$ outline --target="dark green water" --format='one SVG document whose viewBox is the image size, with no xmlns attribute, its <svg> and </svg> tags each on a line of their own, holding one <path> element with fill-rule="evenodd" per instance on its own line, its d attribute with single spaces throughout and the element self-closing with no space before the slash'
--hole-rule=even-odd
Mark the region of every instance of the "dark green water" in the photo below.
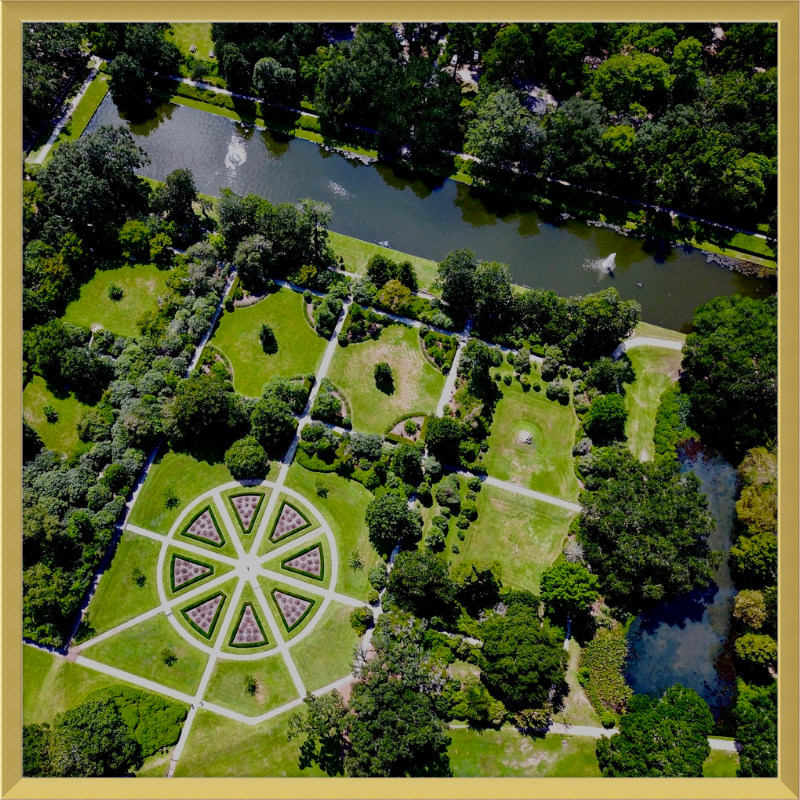
<svg viewBox="0 0 800 800">
<path fill-rule="evenodd" d="M 675 329 L 687 328 L 695 308 L 716 296 L 739 293 L 758 297 L 772 291 L 769 281 L 746 276 L 707 262 L 701 252 L 675 250 L 659 261 L 643 249 L 643 241 L 571 220 L 562 226 L 548 225 L 530 205 L 448 180 L 401 174 L 384 164 L 363 165 L 302 139 L 289 139 L 198 110 L 172 104 L 161 105 L 154 119 L 134 126 L 121 118 L 109 94 L 87 128 L 88 132 L 103 124 L 128 126 L 151 160 L 141 174 L 159 180 L 178 167 L 192 170 L 199 192 L 216 196 L 226 186 L 241 194 L 255 193 L 277 203 L 310 197 L 330 203 L 334 211 L 332 230 L 371 242 L 388 242 L 391 248 L 438 261 L 452 249 L 469 247 L 481 258 L 509 263 L 515 283 L 553 290 L 562 295 L 588 293 L 614 285 L 624 299 L 638 299 L 647 322 Z M 616 267 L 613 276 L 591 267 L 616 252 Z"/>
</svg>

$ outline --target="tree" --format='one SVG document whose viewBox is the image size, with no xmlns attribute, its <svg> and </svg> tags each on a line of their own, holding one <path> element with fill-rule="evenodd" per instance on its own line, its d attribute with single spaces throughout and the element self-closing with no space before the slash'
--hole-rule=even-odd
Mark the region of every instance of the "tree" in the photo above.
<svg viewBox="0 0 800 800">
<path fill-rule="evenodd" d="M 371 539 L 376 546 L 381 548 L 387 546 L 391 549 L 396 544 L 405 539 L 416 539 L 419 535 L 421 524 L 418 514 L 414 513 L 409 507 L 405 497 L 398 494 L 386 493 L 372 500 L 366 508 L 365 519 Z"/>
<path fill-rule="evenodd" d="M 775 584 L 777 579 L 777 566 L 778 544 L 777 537 L 772 533 L 759 533 L 751 537 L 741 536 L 735 545 L 731 548 L 729 560 L 734 579 L 740 587 L 761 588 Z"/>
<path fill-rule="evenodd" d="M 540 150 L 544 137 L 538 120 L 524 106 L 515 92 L 508 90 L 500 90 L 488 95 L 477 107 L 474 118 L 469 123 L 465 140 L 466 151 L 476 156 L 489 167 L 506 170 L 517 164 L 527 167 L 533 166 L 541 160 Z"/>
<path fill-rule="evenodd" d="M 458 250 L 451 251 L 438 263 L 436 285 L 441 290 L 443 299 L 449 304 L 459 309 L 468 310 L 472 308 L 474 273 L 478 263 L 474 251 L 465 248 Z"/>
<path fill-rule="evenodd" d="M 252 79 L 253 73 L 252 65 L 244 56 L 236 45 L 232 43 L 227 43 L 218 51 L 220 71 L 231 90 L 239 92 L 246 91 Z"/>
<path fill-rule="evenodd" d="M 380 306 L 387 309 L 393 313 L 403 315 L 413 300 L 413 295 L 409 288 L 403 285 L 399 280 L 391 279 L 378 291 L 377 300 Z"/>
<path fill-rule="evenodd" d="M 584 80 L 584 68 L 583 59 L 595 34 L 594 26 L 589 23 L 561 23 L 553 26 L 552 30 L 548 33 L 546 45 L 550 70 L 550 80 L 554 87 L 569 91 L 582 88 Z"/>
<path fill-rule="evenodd" d="M 266 451 L 254 436 L 247 436 L 234 442 L 225 454 L 225 465 L 236 480 L 247 478 L 262 478 L 267 475 L 270 465 Z"/>
<path fill-rule="evenodd" d="M 761 634 L 749 633 L 738 638 L 735 643 L 735 652 L 737 657 L 748 666 L 765 667 L 769 666 L 777 661 L 777 642 L 770 636 Z"/>
<path fill-rule="evenodd" d="M 452 511 L 457 511 L 461 503 L 461 497 L 460 493 L 461 489 L 459 480 L 455 475 L 451 474 L 441 480 L 437 486 L 434 493 L 438 504 L 443 507 L 447 507 Z"/>
<path fill-rule="evenodd" d="M 737 777 L 777 777 L 777 685 L 773 680 L 765 687 L 749 685 L 740 680 L 737 689 L 737 700 L 733 714 L 736 725 L 736 740 L 741 744 L 740 765 L 737 771 Z"/>
<path fill-rule="evenodd" d="M 451 578 L 456 590 L 457 599 L 467 610 L 472 616 L 477 616 L 480 611 L 495 606 L 500 600 L 500 591 L 503 585 L 501 565 L 497 562 L 477 561 L 459 563 L 451 570 Z"/>
<path fill-rule="evenodd" d="M 629 702 L 628 711 L 620 720 L 618 735 L 598 740 L 596 751 L 600 769 L 605 777 L 703 777 L 703 764 L 711 751 L 707 737 L 713 732 L 714 721 L 705 701 L 693 690 L 675 684 L 661 698 L 655 699 L 642 695 L 634 695 Z"/>
<path fill-rule="evenodd" d="M 281 452 L 293 435 L 297 427 L 297 422 L 288 403 L 281 399 L 273 393 L 269 393 L 258 400 L 255 405 L 251 417 L 252 434 L 269 454 L 277 454 Z"/>
<path fill-rule="evenodd" d="M 767 609 L 762 592 L 757 590 L 742 590 L 734 597 L 734 607 L 733 614 L 734 618 L 751 628 L 755 630 L 760 629 L 766 620 L 767 616 Z"/>
<path fill-rule="evenodd" d="M 191 224 L 195 222 L 195 215 L 192 204 L 197 201 L 198 196 L 192 173 L 189 169 L 176 169 L 169 173 L 161 184 L 154 191 L 152 203 L 156 210 L 165 215 L 167 219 L 173 220 L 179 224 Z"/>
<path fill-rule="evenodd" d="M 54 777 L 105 777 L 123 774 L 128 771 L 139 769 L 143 762 L 140 745 L 132 737 L 112 698 L 87 701 L 76 707 L 56 716 L 47 749 L 47 774 Z"/>
<path fill-rule="evenodd" d="M 390 365 L 385 362 L 381 362 L 375 365 L 373 373 L 375 384 L 378 390 L 386 394 L 392 394 L 394 390 L 394 380 L 392 371 Z"/>
<path fill-rule="evenodd" d="M 601 64 L 594 74 L 590 91 L 591 97 L 609 108 L 622 112 L 629 110 L 636 103 L 652 111 L 661 110 L 666 103 L 674 78 L 667 63 L 662 59 L 648 53 L 633 52 L 628 55 L 619 54 L 611 56 Z"/>
<path fill-rule="evenodd" d="M 347 726 L 348 710 L 339 691 L 334 690 L 317 698 L 309 692 L 303 700 L 307 713 L 295 712 L 289 717 L 287 739 L 291 741 L 302 736 L 307 737 L 300 747 L 302 761 L 309 763 L 316 763 L 330 775 L 342 774 L 343 768 L 343 754 L 345 747 L 344 733 Z"/>
<path fill-rule="evenodd" d="M 331 392 L 324 391 L 320 391 L 317 395 L 311 411 L 312 418 L 335 424 L 341 422 L 343 406 L 342 401 L 335 395 Z"/>
<path fill-rule="evenodd" d="M 354 685 L 350 703 L 351 710 L 355 715 L 349 724 L 348 735 L 350 746 L 345 758 L 345 773 L 351 777 L 437 777 L 451 775 L 447 750 L 451 740 L 446 726 L 438 717 L 431 698 L 409 686 L 406 680 L 393 680 L 382 674 Z"/>
<path fill-rule="evenodd" d="M 241 280 L 250 288 L 259 289 L 267 283 L 270 271 L 274 264 L 274 249 L 272 243 L 260 234 L 252 234 L 241 239 L 236 247 L 233 257 L 233 263 L 237 269 Z"/>
<path fill-rule="evenodd" d="M 583 421 L 586 432 L 595 445 L 603 446 L 625 438 L 625 427 L 628 416 L 627 408 L 624 398 L 618 394 L 610 394 L 597 396 L 592 402 L 588 412 L 584 416 Z"/>
<path fill-rule="evenodd" d="M 401 443 L 395 449 L 392 455 L 391 462 L 391 469 L 397 475 L 406 483 L 416 486 L 423 480 L 422 465 L 422 456 L 418 447 L 405 443 Z"/>
<path fill-rule="evenodd" d="M 281 65 L 275 58 L 265 57 L 256 62 L 252 77 L 252 84 L 258 94 L 270 103 L 277 104 L 288 101 L 294 90 L 296 82 L 296 75 L 295 70 Z"/>
<path fill-rule="evenodd" d="M 586 561 L 599 579 L 600 590 L 609 602 L 631 611 L 637 611 L 655 602 L 682 594 L 693 588 L 706 585 L 718 561 L 710 552 L 708 538 L 714 527 L 705 496 L 699 491 L 700 481 L 693 473 L 681 474 L 677 465 L 669 461 L 639 463 L 622 444 L 612 448 L 596 450 L 579 461 L 587 489 L 580 497 L 582 508 L 576 534 L 584 549 Z"/>
<path fill-rule="evenodd" d="M 147 225 L 143 222 L 139 220 L 128 220 L 119 231 L 118 240 L 122 248 L 122 252 L 124 257 L 133 259 L 142 262 L 149 254 L 149 244 L 151 233 Z"/>
<path fill-rule="evenodd" d="M 760 300 L 735 295 L 716 298 L 695 311 L 692 331 L 687 338 L 683 357 L 684 389 L 691 403 L 690 426 L 699 432 L 706 443 L 720 450 L 735 463 L 740 461 L 746 450 L 775 441 L 777 434 L 777 302 L 775 296 Z"/>
<path fill-rule="evenodd" d="M 459 462 L 459 444 L 465 438 L 466 432 L 463 425 L 457 420 L 448 416 L 442 417 L 433 417 L 429 419 L 426 439 L 429 451 L 441 461 L 448 463 Z"/>
<path fill-rule="evenodd" d="M 50 739 L 50 727 L 48 723 L 27 725 L 23 726 L 23 738 L 22 751 L 23 757 L 22 774 L 26 777 L 46 777 L 48 766 L 48 747 Z"/>
<path fill-rule="evenodd" d="M 505 616 L 493 614 L 481 626 L 481 637 L 484 643 L 479 661 L 484 682 L 494 697 L 501 700 L 511 710 L 543 706 L 548 699 L 551 686 L 563 681 L 566 665 L 566 653 L 563 648 L 563 631 L 540 620 L 536 612 L 528 605 L 516 604 L 509 607 Z"/>
<path fill-rule="evenodd" d="M 171 435 L 180 438 L 200 438 L 208 435 L 219 436 L 221 431 L 228 429 L 233 421 L 232 411 L 236 398 L 229 383 L 221 380 L 213 374 L 192 375 L 184 381 L 179 382 L 175 390 L 173 400 L 163 408 L 168 429 Z"/>
<path fill-rule="evenodd" d="M 485 54 L 483 60 L 486 79 L 491 83 L 510 83 L 516 79 L 523 78 L 531 70 L 535 53 L 528 38 L 516 23 L 504 27 L 497 34 L 491 48 Z M 472 54 L 463 53 L 468 59 Z"/>
<path fill-rule="evenodd" d="M 126 53 L 120 53 L 109 66 L 109 91 L 114 102 L 121 110 L 137 111 L 149 100 L 148 85 L 145 73 L 138 59 Z"/>
<path fill-rule="evenodd" d="M 474 313 L 477 321 L 484 324 L 498 324 L 507 314 L 510 309 L 513 295 L 511 284 L 511 273 L 508 265 L 497 262 L 485 262 L 480 263 L 475 270 L 473 278 Z"/>
<path fill-rule="evenodd" d="M 549 613 L 572 616 L 585 613 L 589 605 L 597 599 L 598 591 L 598 579 L 596 575 L 591 574 L 583 564 L 558 561 L 541 575 L 541 596 Z"/>
<path fill-rule="evenodd" d="M 259 332 L 259 340 L 263 351 L 267 354 L 275 354 L 278 350 L 278 343 L 273 330 L 267 323 L 262 323 Z"/>
<path fill-rule="evenodd" d="M 447 619 L 452 615 L 454 609 L 455 587 L 450 578 L 449 567 L 444 559 L 426 550 L 400 552 L 388 577 L 387 590 L 399 607 L 423 618 L 437 617 Z"/>
</svg>

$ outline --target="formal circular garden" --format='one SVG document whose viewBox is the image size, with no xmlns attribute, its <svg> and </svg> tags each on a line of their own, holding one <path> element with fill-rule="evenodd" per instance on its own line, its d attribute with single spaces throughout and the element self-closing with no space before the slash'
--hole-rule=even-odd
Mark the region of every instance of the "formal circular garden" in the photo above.
<svg viewBox="0 0 800 800">
<path fill-rule="evenodd" d="M 161 545 L 157 568 L 159 600 L 171 624 L 185 640 L 200 649 L 226 659 L 253 660 L 283 651 L 305 638 L 319 623 L 332 599 L 338 571 L 338 557 L 335 538 L 321 513 L 299 493 L 268 481 L 260 482 L 229 482 L 199 496 L 184 508 Z"/>
</svg>

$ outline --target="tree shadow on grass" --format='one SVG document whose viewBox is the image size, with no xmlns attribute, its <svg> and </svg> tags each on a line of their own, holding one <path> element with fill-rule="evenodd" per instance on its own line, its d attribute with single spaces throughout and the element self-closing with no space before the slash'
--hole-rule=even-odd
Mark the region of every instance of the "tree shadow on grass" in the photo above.
<svg viewBox="0 0 800 800">
<path fill-rule="evenodd" d="M 323 740 L 318 751 L 311 740 L 306 740 L 300 747 L 300 757 L 297 763 L 301 770 L 307 769 L 316 764 L 321 769 L 329 776 L 338 776 L 343 774 L 343 763 L 341 743 L 337 738 L 330 741 Z"/>
</svg>

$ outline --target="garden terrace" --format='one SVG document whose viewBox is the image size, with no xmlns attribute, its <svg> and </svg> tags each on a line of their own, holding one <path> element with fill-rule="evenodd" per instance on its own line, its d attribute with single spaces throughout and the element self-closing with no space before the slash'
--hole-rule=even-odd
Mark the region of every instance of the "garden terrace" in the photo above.
<svg viewBox="0 0 800 800">
<path fill-rule="evenodd" d="M 272 377 L 312 373 L 317 370 L 325 348 L 325 342 L 309 326 L 303 308 L 304 301 L 302 295 L 287 288 L 281 288 L 256 304 L 224 313 L 211 340 L 212 344 L 226 357 L 233 371 L 233 383 L 236 391 L 247 396 L 258 397 L 264 384 Z M 277 352 L 265 354 L 259 339 L 259 330 L 265 322 L 273 329 L 277 343 Z"/>
</svg>

